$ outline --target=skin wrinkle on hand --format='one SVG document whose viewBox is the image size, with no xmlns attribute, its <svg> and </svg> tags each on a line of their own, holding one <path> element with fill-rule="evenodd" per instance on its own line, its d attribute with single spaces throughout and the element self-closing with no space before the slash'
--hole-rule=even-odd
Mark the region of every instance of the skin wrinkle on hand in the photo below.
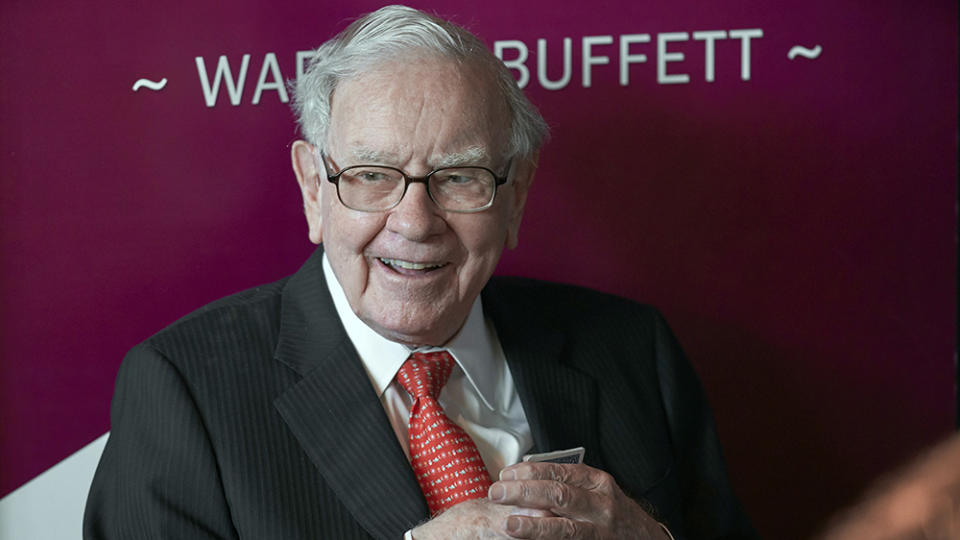
<svg viewBox="0 0 960 540">
<path fill-rule="evenodd" d="M 542 463 L 520 463 L 502 471 L 500 480 L 490 487 L 489 493 L 490 499 L 501 504 L 515 505 L 521 508 L 537 508 L 555 513 L 556 517 L 542 519 L 532 518 L 515 513 L 508 517 L 503 527 L 514 538 L 551 538 L 555 537 L 588 538 L 669 538 L 669 532 L 655 520 L 635 501 L 622 492 L 609 474 L 585 465 Z"/>
</svg>

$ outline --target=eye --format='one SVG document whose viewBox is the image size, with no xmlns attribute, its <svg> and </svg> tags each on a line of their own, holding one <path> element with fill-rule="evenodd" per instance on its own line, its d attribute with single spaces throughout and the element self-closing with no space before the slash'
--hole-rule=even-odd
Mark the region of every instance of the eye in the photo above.
<svg viewBox="0 0 960 540">
<path fill-rule="evenodd" d="M 459 184 L 467 183 L 473 180 L 472 178 L 463 175 L 459 175 L 453 174 L 455 175 L 448 175 L 445 179 L 448 183 Z"/>
<path fill-rule="evenodd" d="M 353 183 L 370 184 L 375 184 L 387 182 L 394 180 L 396 175 L 391 170 L 375 167 L 362 167 L 350 168 L 344 171 L 343 176 L 346 180 Z"/>
<path fill-rule="evenodd" d="M 435 175 L 440 182 L 444 184 L 455 185 L 462 185 L 471 183 L 477 181 L 477 174 L 472 171 L 459 169 L 460 170 L 444 170 L 440 171 Z"/>
<path fill-rule="evenodd" d="M 372 171 L 364 171 L 357 174 L 358 178 L 366 182 L 377 182 L 385 180 L 389 177 L 382 172 Z"/>
</svg>

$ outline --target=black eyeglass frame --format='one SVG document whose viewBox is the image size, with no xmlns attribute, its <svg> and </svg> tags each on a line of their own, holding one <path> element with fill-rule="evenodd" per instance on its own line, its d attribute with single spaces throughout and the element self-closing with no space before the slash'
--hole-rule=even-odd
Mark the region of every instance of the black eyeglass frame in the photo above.
<svg viewBox="0 0 960 540">
<path fill-rule="evenodd" d="M 404 171 L 395 167 L 380 165 L 363 164 L 346 167 L 333 174 L 329 171 L 325 154 L 321 152 L 320 157 L 328 181 L 336 186 L 338 198 L 344 206 L 356 211 L 372 213 L 389 211 L 401 203 L 411 183 L 421 183 L 425 185 L 428 195 L 432 202 L 444 211 L 456 213 L 476 213 L 489 209 L 495 201 L 499 186 L 507 183 L 512 165 L 512 158 L 508 161 L 505 176 L 500 176 L 489 168 L 481 166 L 466 166 L 444 167 L 435 169 L 426 175 L 421 177 L 410 176 Z M 405 182 L 403 191 L 399 199 L 389 207 L 379 210 L 367 210 L 355 209 L 344 202 L 339 190 L 339 181 L 342 174 L 353 168 L 374 167 L 396 171 L 401 174 Z M 434 174 L 446 170 L 465 168 L 481 169 L 489 172 L 494 179 L 493 192 L 490 199 L 484 206 L 473 209 L 448 209 L 440 205 L 435 198 L 430 188 L 429 180 Z"/>
</svg>

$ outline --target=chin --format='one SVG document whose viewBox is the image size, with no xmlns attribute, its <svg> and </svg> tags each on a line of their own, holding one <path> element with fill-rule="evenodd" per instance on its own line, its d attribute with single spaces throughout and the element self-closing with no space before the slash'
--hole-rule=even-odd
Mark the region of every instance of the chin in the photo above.
<svg viewBox="0 0 960 540">
<path fill-rule="evenodd" d="M 443 324 L 445 319 L 418 319 L 414 320 L 401 316 L 410 313 L 411 309 L 409 305 L 398 319 L 379 317 L 368 319 L 361 317 L 364 322 L 382 336 L 390 340 L 412 346 L 441 346 L 450 340 L 456 333 L 465 320 L 465 315 L 457 326 L 452 327 L 448 324 Z"/>
<path fill-rule="evenodd" d="M 440 338 L 440 332 L 435 333 L 416 331 L 413 329 L 380 327 L 371 325 L 371 327 L 381 335 L 389 340 L 413 347 L 428 346 L 441 346 L 447 342 L 452 335 L 446 338 Z"/>
</svg>

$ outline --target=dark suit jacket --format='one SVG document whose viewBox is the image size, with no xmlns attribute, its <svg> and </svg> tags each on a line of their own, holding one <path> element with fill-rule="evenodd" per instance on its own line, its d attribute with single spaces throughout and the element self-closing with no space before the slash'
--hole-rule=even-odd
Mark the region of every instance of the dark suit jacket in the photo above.
<svg viewBox="0 0 960 540">
<path fill-rule="evenodd" d="M 86 539 L 212 538 L 299 539 L 401 538 L 404 532 L 428 517 L 428 510 L 413 473 L 353 347 L 340 322 L 325 284 L 319 248 L 297 273 L 281 281 L 227 297 L 181 319 L 129 352 L 120 369 L 111 411 L 112 430 L 90 492 L 83 530 Z M 709 409 L 697 380 L 666 325 L 654 309 L 579 288 L 518 279 L 493 279 L 483 291 L 484 312 L 493 321 L 523 404 L 538 452 L 585 446 L 587 463 L 610 472 L 624 491 L 642 502 L 681 539 L 753 537 L 750 527 L 730 489 Z"/>
</svg>

